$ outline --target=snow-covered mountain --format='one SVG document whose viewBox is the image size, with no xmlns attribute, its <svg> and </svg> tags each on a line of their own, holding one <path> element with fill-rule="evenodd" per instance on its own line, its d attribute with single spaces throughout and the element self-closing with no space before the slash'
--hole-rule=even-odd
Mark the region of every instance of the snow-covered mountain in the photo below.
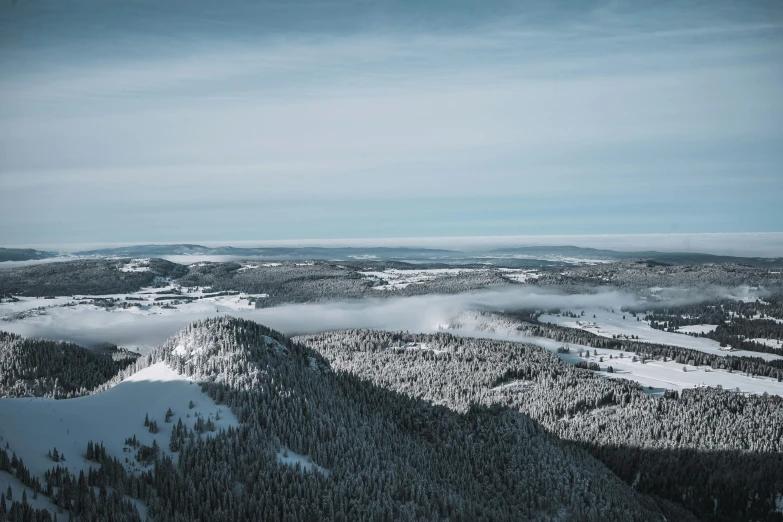
<svg viewBox="0 0 783 522">
<path fill-rule="evenodd" d="M 28 500 L 52 513 L 86 519 L 102 512 L 122 521 L 148 516 L 158 520 L 198 519 L 255 520 L 297 517 L 308 519 L 390 519 L 629 520 L 659 520 L 680 510 L 638 494 L 583 450 L 561 442 L 521 413 L 478 407 L 466 415 L 390 392 L 352 375 L 332 372 L 329 365 L 318 353 L 254 322 L 223 318 L 193 323 L 149 355 L 138 359 L 92 395 L 62 400 L 39 398 L 0 399 L 0 438 L 7 460 L 0 455 L 0 479 L 12 487 L 13 506 L 4 500 L 3 508 L 23 510 L 19 501 L 25 484 Z"/>
</svg>

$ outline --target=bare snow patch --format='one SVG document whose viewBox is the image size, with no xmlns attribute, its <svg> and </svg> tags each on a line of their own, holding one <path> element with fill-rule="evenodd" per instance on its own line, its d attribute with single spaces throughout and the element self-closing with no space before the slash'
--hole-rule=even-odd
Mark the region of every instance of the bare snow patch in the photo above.
<svg viewBox="0 0 783 522">
<path fill-rule="evenodd" d="M 263 335 L 262 338 L 267 346 L 268 347 L 274 348 L 277 353 L 283 353 L 287 352 L 287 347 L 283 345 L 275 339 L 269 336 Z"/>
<path fill-rule="evenodd" d="M 426 343 L 416 343 L 410 342 L 401 347 L 407 350 L 411 350 L 430 351 L 437 354 L 447 353 L 447 350 L 443 350 L 432 348 Z"/>
<path fill-rule="evenodd" d="M 753 338 L 751 339 L 747 339 L 748 341 L 753 342 L 764 345 L 769 347 L 778 349 L 783 350 L 783 341 L 777 339 L 765 338 Z"/>
<path fill-rule="evenodd" d="M 500 268 L 498 270 L 506 278 L 520 283 L 524 283 L 530 280 L 538 279 L 541 275 L 536 269 L 522 269 Z"/>
<path fill-rule="evenodd" d="M 123 272 L 149 272 L 151 269 L 149 265 L 150 260 L 148 257 L 143 259 L 133 259 L 118 269 Z"/>
<path fill-rule="evenodd" d="M 707 333 L 715 331 L 718 325 L 700 324 L 702 325 L 689 325 L 680 327 L 675 330 L 679 333 L 684 333 L 688 334 L 693 333 Z"/>
<path fill-rule="evenodd" d="M 328 477 L 330 471 L 313 462 L 311 458 L 297 453 L 283 446 L 276 454 L 278 462 L 296 468 L 298 465 L 302 470 L 318 472 Z"/>
<path fill-rule="evenodd" d="M 451 277 L 466 273 L 481 271 L 480 269 L 448 268 L 441 269 L 388 269 L 381 271 L 364 271 L 360 273 L 366 277 L 377 280 L 380 284 L 373 287 L 376 290 L 390 290 L 401 289 L 413 284 L 419 284 L 440 277 Z"/>
</svg>

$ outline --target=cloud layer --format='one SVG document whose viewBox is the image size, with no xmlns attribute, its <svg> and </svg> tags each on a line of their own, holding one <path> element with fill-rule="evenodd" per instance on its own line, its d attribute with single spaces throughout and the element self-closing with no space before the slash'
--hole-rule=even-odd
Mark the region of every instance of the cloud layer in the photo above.
<svg viewBox="0 0 783 522">
<path fill-rule="evenodd" d="M 576 294 L 565 294 L 532 287 L 505 287 L 453 295 L 434 295 L 400 298 L 350 300 L 311 304 L 288 305 L 264 309 L 231 312 L 231 314 L 258 322 L 289 335 L 315 333 L 331 330 L 354 328 L 384 329 L 392 331 L 433 332 L 450 324 L 462 311 L 473 310 L 494 312 L 519 309 L 582 309 L 600 307 L 617 309 L 644 304 L 637 295 L 611 289 L 597 289 L 594 293 Z M 145 351 L 152 349 L 192 321 L 218 315 L 213 309 L 198 309 L 184 305 L 166 315 L 141 315 L 124 312 L 108 312 L 80 307 L 50 308 L 50 315 L 32 317 L 21 321 L 3 323 L 2 328 L 26 336 L 68 340 L 87 346 L 108 342 Z M 697 290 L 685 289 L 672 293 L 667 299 L 650 306 L 660 307 L 694 303 L 719 295 L 745 296 L 749 290 L 712 288 Z"/>
</svg>

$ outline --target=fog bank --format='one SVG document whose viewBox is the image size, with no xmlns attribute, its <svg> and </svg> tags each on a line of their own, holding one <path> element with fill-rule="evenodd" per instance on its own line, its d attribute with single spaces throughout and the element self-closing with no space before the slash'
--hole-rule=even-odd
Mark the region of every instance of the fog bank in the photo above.
<svg viewBox="0 0 783 522">
<path fill-rule="evenodd" d="M 540 288 L 512 286 L 469 292 L 463 294 L 333 301 L 318 303 L 285 305 L 272 308 L 218 312 L 214 306 L 182 305 L 176 309 L 160 309 L 160 313 L 147 315 L 123 310 L 109 311 L 84 307 L 54 307 L 47 310 L 48 314 L 0 324 L 0 329 L 15 332 L 25 336 L 67 340 L 86 346 L 107 342 L 147 352 L 193 321 L 227 314 L 255 321 L 289 335 L 314 333 L 349 328 L 420 332 L 432 332 L 451 323 L 453 319 L 466 310 L 497 312 L 515 309 L 550 309 L 619 308 L 645 305 L 649 308 L 698 302 L 721 293 L 727 295 L 728 289 L 678 291 L 675 296 L 651 304 L 632 293 L 605 288 L 597 289 L 590 293 L 566 294 Z M 735 289 L 734 295 L 747 294 L 748 289 Z"/>
</svg>

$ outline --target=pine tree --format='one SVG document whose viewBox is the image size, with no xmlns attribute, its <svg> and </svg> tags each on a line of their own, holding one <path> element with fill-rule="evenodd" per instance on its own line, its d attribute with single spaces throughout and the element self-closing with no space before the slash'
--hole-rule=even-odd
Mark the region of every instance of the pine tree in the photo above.
<svg viewBox="0 0 783 522">
<path fill-rule="evenodd" d="M 179 445 L 179 437 L 176 429 L 172 430 L 169 446 L 170 451 L 173 452 L 178 452 L 180 448 Z"/>
</svg>

